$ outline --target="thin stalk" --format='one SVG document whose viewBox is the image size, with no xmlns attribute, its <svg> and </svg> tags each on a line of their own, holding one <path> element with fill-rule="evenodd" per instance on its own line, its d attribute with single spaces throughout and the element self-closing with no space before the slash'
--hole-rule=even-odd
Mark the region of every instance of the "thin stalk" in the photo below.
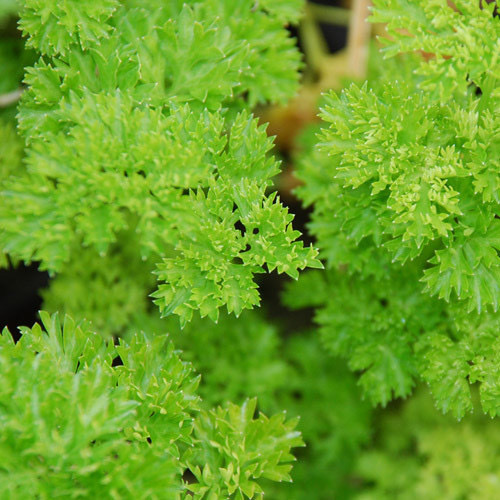
<svg viewBox="0 0 500 500">
<path fill-rule="evenodd" d="M 315 18 L 309 4 L 307 4 L 305 10 L 304 15 L 299 27 L 300 33 L 303 43 L 304 51 L 308 66 L 310 70 L 306 76 L 306 80 L 314 80 L 315 76 L 320 72 L 325 57 L 328 53 L 328 47 Z"/>
<path fill-rule="evenodd" d="M 366 78 L 369 42 L 371 28 L 370 24 L 367 20 L 369 13 L 370 0 L 354 0 L 351 15 L 347 47 L 348 51 L 348 69 L 349 73 L 353 78 L 362 79 Z"/>
<path fill-rule="evenodd" d="M 347 26 L 350 21 L 350 10 L 338 7 L 334 7 L 320 4 L 309 3 L 308 8 L 313 16 L 317 22 L 321 22 L 330 24 L 334 25 Z"/>
<path fill-rule="evenodd" d="M 11 92 L 3 94 L 0 95 L 0 108 L 6 108 L 16 103 L 20 98 L 24 90 L 23 91 L 22 87 Z"/>
</svg>

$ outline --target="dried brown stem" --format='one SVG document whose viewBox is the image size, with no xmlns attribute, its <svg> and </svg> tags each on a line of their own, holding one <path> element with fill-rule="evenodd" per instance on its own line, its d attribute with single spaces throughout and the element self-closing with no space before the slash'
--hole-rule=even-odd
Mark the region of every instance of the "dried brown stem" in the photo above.
<svg viewBox="0 0 500 500">
<path fill-rule="evenodd" d="M 371 32 L 370 24 L 367 20 L 369 13 L 370 0 L 354 0 L 351 16 L 347 46 L 348 50 L 348 69 L 349 73 L 353 78 L 362 79 L 366 78 L 370 30 Z"/>
</svg>

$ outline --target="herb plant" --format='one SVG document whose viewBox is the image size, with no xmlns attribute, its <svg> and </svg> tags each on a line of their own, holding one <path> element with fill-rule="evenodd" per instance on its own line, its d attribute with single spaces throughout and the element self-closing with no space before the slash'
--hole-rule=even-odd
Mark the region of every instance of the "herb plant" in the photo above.
<svg viewBox="0 0 500 500">
<path fill-rule="evenodd" d="M 217 321 L 221 306 L 237 315 L 260 302 L 253 275 L 276 269 L 297 278 L 299 268 L 321 266 L 313 248 L 304 248 L 291 224 L 292 217 L 269 189 L 279 163 L 268 154 L 273 142 L 248 111 L 259 103 L 283 101 L 296 90 L 301 57 L 283 26 L 299 10 L 273 4 L 253 9 L 253 2 L 156 2 L 144 7 L 133 2 L 107 1 L 95 3 L 72 1 L 66 3 L 23 1 L 19 24 L 28 46 L 40 59 L 26 70 L 24 82 L 27 86 L 18 109 L 19 141 L 9 120 L 2 124 L 0 235 L 3 264 L 35 261 L 55 277 L 45 295 L 46 306 L 72 312 L 78 319 L 89 317 L 95 326 L 65 318 L 62 328 L 56 316 L 40 313 L 44 327 L 23 328 L 18 343 L 5 331 L 0 349 L 3 386 L 0 417 L 2 423 L 1 454 L 2 498 L 108 497 L 115 498 L 261 498 L 264 492 L 257 480 L 288 481 L 292 447 L 303 445 L 295 423 L 279 412 L 269 419 L 256 411 L 256 399 L 244 399 L 240 406 L 224 400 L 224 407 L 204 409 L 195 393 L 198 380 L 163 335 L 137 334 L 147 326 L 140 320 L 151 313 L 147 297 L 155 288 L 154 269 L 161 283 L 154 295 L 163 314 L 176 314 L 184 325 L 196 311 Z M 110 335 L 128 338 L 115 346 Z"/>
<path fill-rule="evenodd" d="M 94 496 L 109 498 L 259 498 L 263 492 L 257 481 L 261 477 L 280 481 L 289 479 L 290 447 L 302 445 L 300 433 L 295 431 L 296 420 L 285 421 L 284 413 L 267 419 L 262 413 L 255 419 L 256 399 L 245 401 L 241 407 L 233 405 L 208 411 L 201 410 L 196 390 L 200 378 L 193 375 L 191 366 L 181 360 L 166 336 L 157 336 L 150 342 L 142 335 L 134 335 L 129 343 L 121 342 L 116 346 L 83 324 L 77 326 L 68 315 L 61 326 L 59 318 L 41 312 L 44 329 L 39 325 L 23 329 L 21 339 L 15 343 L 7 330 L 0 337 L 0 371 L 3 383 L 0 395 L 2 431 L 0 454 L 0 491 L 2 498 L 90 498 Z M 183 481 L 188 471 L 193 477 L 191 481 Z"/>
<path fill-rule="evenodd" d="M 39 261 L 40 268 L 55 273 L 72 272 L 68 269 L 88 251 L 104 257 L 112 253 L 122 233 L 136 242 L 136 258 L 155 264 L 160 284 L 154 296 L 163 314 L 177 314 L 183 322 L 190 320 L 195 310 L 216 320 L 222 305 L 237 315 L 260 302 L 253 275 L 276 269 L 295 278 L 305 266 L 319 266 L 314 248 L 305 248 L 290 224 L 293 217 L 267 189 L 279 163 L 267 154 L 273 143 L 247 110 L 259 103 L 281 101 L 296 90 L 300 56 L 282 26 L 289 8 L 259 6 L 252 10 L 252 2 L 161 2 L 148 4 L 147 8 L 114 0 L 89 4 L 74 0 L 66 3 L 25 2 L 19 23 L 28 43 L 41 57 L 26 73 L 25 82 L 28 86 L 19 108 L 18 123 L 26 143 L 25 170 L 3 182 L 0 247 L 15 259 Z"/>
<path fill-rule="evenodd" d="M 488 499 L 500 496 L 497 417 L 500 412 L 500 192 L 500 24 L 497 2 L 454 0 L 374 0 L 371 21 L 386 26 L 381 57 L 372 50 L 367 82 L 354 81 L 321 97 L 320 121 L 303 131 L 292 159 L 300 185 L 294 192 L 311 215 L 306 227 L 314 245 L 305 245 L 273 182 L 281 168 L 265 125 L 252 114 L 267 106 L 285 104 L 299 89 L 303 59 L 287 26 L 298 22 L 304 10 L 302 0 L 182 0 L 162 1 L 0 0 L 0 169 L 0 268 L 34 264 L 50 275 L 49 285 L 40 291 L 44 309 L 37 324 L 0 334 L 0 498 L 232 499 L 270 498 L 274 500 L 317 499 Z"/>
<path fill-rule="evenodd" d="M 310 282 L 294 288 L 287 300 L 290 305 L 319 305 L 317 318 L 326 348 L 348 359 L 352 369 L 362 371 L 360 382 L 371 401 L 384 405 L 394 397 L 408 396 L 418 379 L 428 383 L 439 408 L 461 417 L 473 408 L 469 383 L 478 383 L 483 410 L 495 417 L 500 411 L 499 345 L 500 252 L 500 121 L 499 64 L 500 22 L 493 15 L 494 4 L 481 6 L 475 2 L 416 1 L 376 0 L 372 21 L 387 23 L 388 38 L 382 38 L 387 57 L 410 53 L 392 75 L 385 74 L 364 86 L 353 84 L 340 94 L 328 93 L 320 115 L 324 121 L 317 146 L 313 144 L 300 160 L 299 176 L 305 184 L 297 192 L 306 205 L 313 205 L 311 228 L 330 271 L 309 277 Z"/>
</svg>

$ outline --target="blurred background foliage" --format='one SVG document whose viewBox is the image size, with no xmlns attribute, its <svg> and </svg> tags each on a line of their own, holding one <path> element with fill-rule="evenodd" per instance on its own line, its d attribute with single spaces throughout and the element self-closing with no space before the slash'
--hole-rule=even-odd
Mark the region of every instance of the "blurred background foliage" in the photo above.
<svg viewBox="0 0 500 500">
<path fill-rule="evenodd" d="M 208 407 L 230 401 L 241 403 L 245 398 L 258 396 L 259 408 L 267 414 L 284 409 L 292 416 L 301 416 L 300 427 L 307 446 L 297 451 L 298 461 L 293 470 L 294 484 L 268 485 L 268 498 L 275 500 L 380 499 L 500 499 L 500 432 L 497 422 L 476 412 L 459 422 L 437 410 L 426 390 L 417 389 L 412 398 L 396 400 L 383 409 L 375 409 L 362 398 L 358 382 L 345 362 L 325 350 L 312 320 L 312 308 L 323 292 L 310 283 L 307 308 L 296 311 L 284 306 L 280 297 L 288 279 L 272 274 L 261 277 L 263 308 L 244 313 L 238 319 L 223 315 L 216 324 L 209 320 L 196 319 L 181 331 L 176 320 L 160 320 L 155 307 L 147 297 L 153 291 L 154 277 L 147 265 L 127 258 L 131 239 L 125 233 L 117 245 L 119 252 L 111 252 L 105 259 L 87 252 L 86 259 L 71 264 L 66 273 L 59 274 L 47 289 L 49 277 L 37 271 L 36 266 L 26 267 L 11 261 L 11 269 L 0 270 L 0 323 L 13 331 L 21 324 L 33 325 L 39 308 L 71 312 L 75 317 L 92 319 L 96 330 L 126 337 L 139 329 L 148 334 L 168 332 L 186 360 L 190 360 L 202 375 L 200 393 Z M 302 145 L 315 134 L 318 105 L 322 92 L 331 88 L 338 90 L 353 80 L 378 81 L 395 70 L 403 74 L 409 67 L 401 60 L 381 61 L 373 35 L 360 32 L 355 40 L 348 26 L 354 27 L 350 1 L 317 1 L 308 3 L 300 25 L 290 27 L 291 33 L 297 37 L 306 62 L 301 92 L 286 106 L 256 110 L 262 121 L 269 122 L 268 132 L 276 137 L 276 153 L 283 158 L 283 171 L 275 181 L 280 195 L 296 216 L 297 229 L 305 230 L 309 215 L 292 193 L 298 182 L 293 173 L 293 165 Z M 18 3 L 14 0 L 0 0 L 0 173 L 4 178 L 22 166 L 22 144 L 15 132 L 16 94 L 22 85 L 23 67 L 33 63 L 34 54 L 26 49 L 16 26 Z M 353 65 L 349 50 L 358 52 Z M 0 255 L 1 267 L 7 266 L 6 258 Z M 364 62 L 363 49 L 371 54 Z"/>
</svg>

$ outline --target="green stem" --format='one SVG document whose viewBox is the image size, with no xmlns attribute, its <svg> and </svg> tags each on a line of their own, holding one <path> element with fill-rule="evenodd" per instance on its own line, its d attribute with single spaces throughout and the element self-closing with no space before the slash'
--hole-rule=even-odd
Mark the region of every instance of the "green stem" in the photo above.
<svg viewBox="0 0 500 500">
<path fill-rule="evenodd" d="M 342 8 L 311 3 L 307 5 L 312 15 L 316 21 L 335 25 L 346 26 L 350 23 L 350 10 Z"/>
<path fill-rule="evenodd" d="M 305 13 L 299 28 L 301 37 L 303 41 L 304 51 L 309 70 L 305 76 L 305 80 L 314 80 L 315 77 L 320 71 L 324 58 L 328 53 L 328 47 L 319 27 L 310 8 L 310 4 L 306 5 Z"/>
</svg>

